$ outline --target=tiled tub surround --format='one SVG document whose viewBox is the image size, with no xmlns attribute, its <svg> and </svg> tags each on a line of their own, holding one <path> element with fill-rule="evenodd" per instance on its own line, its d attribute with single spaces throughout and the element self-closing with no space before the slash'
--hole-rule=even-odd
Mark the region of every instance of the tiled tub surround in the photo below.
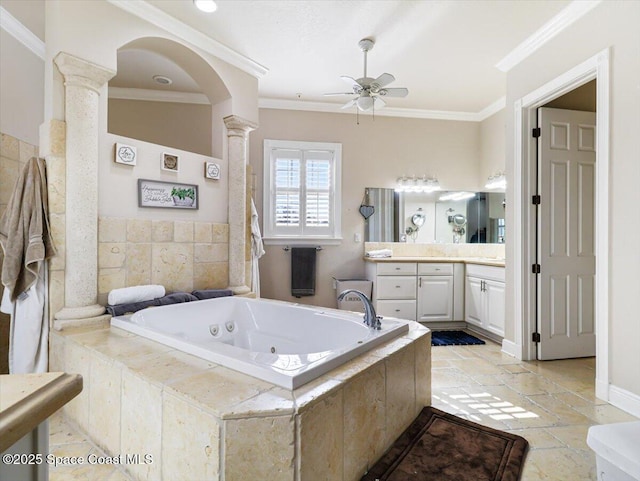
<svg viewBox="0 0 640 481">
<path fill-rule="evenodd" d="M 162 284 L 169 291 L 191 291 L 195 289 L 224 288 L 228 286 L 228 260 L 229 226 L 225 224 L 185 221 L 175 221 L 100 217 L 98 227 L 98 282 L 99 302 L 105 305 L 108 293 L 112 289 L 144 284 Z"/>
<path fill-rule="evenodd" d="M 239 481 L 254 479 L 298 481 L 356 481 L 375 462 L 425 405 L 431 405 L 430 331 L 412 322 L 408 333 L 368 352 L 293 391 L 287 390 L 175 350 L 116 328 L 77 328 L 51 333 L 50 348 L 52 369 L 82 374 L 85 387 L 81 395 L 65 407 L 65 414 L 87 432 L 100 448 L 111 454 L 152 454 L 155 463 L 125 466 L 134 478 L 141 480 L 166 480 L 185 479 Z"/>
</svg>

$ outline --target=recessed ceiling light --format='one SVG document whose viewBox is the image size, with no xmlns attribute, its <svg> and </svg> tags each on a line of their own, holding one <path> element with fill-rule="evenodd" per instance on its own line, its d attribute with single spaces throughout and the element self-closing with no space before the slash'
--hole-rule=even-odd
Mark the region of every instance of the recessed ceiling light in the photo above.
<svg viewBox="0 0 640 481">
<path fill-rule="evenodd" d="M 211 13 L 216 11 L 217 10 L 217 6 L 214 0 L 193 0 L 196 7 L 200 10 L 207 13 Z"/>
<path fill-rule="evenodd" d="M 165 76 L 159 75 L 155 75 L 151 78 L 157 83 L 163 85 L 171 85 L 173 81 L 169 78 Z"/>
</svg>

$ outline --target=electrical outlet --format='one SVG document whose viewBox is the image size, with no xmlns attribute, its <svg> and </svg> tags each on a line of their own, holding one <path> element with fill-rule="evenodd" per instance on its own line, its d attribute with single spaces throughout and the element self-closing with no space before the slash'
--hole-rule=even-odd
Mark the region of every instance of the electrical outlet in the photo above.
<svg viewBox="0 0 640 481">
<path fill-rule="evenodd" d="M 361 242 L 361 234 L 359 233 L 355 233 L 354 236 L 354 242 L 358 243 Z"/>
</svg>

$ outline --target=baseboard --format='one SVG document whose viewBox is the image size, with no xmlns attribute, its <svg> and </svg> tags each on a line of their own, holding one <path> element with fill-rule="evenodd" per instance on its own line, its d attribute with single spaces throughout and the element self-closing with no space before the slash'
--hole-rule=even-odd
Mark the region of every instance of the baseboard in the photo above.
<svg viewBox="0 0 640 481">
<path fill-rule="evenodd" d="M 503 352 L 513 357 L 518 358 L 518 353 L 521 353 L 521 348 L 514 342 L 504 339 L 503 338 L 502 345 L 502 352 Z"/>
<path fill-rule="evenodd" d="M 609 385 L 607 382 L 600 380 L 596 377 L 595 384 L 595 395 L 597 398 L 608 402 L 610 394 L 609 393 Z"/>
<path fill-rule="evenodd" d="M 467 323 L 466 328 L 470 332 L 478 334 L 485 337 L 498 344 L 500 344 L 503 342 L 503 338 L 493 333 L 481 328 L 471 324 Z"/>
<path fill-rule="evenodd" d="M 610 384 L 609 391 L 609 403 L 625 411 L 634 416 L 640 418 L 640 396 L 636 394 Z"/>
</svg>

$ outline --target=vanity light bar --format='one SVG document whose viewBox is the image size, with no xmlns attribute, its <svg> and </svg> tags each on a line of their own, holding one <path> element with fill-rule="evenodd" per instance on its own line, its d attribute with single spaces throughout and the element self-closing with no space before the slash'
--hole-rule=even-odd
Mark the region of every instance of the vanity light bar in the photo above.
<svg viewBox="0 0 640 481">
<path fill-rule="evenodd" d="M 402 177 L 397 179 L 397 184 L 395 190 L 397 192 L 417 192 L 428 193 L 440 190 L 441 188 L 437 179 L 435 178 L 428 178 L 425 176 L 419 178 L 411 177 L 413 178 Z"/>
<path fill-rule="evenodd" d="M 502 172 L 498 172 L 488 178 L 488 182 L 486 183 L 485 188 L 490 189 L 506 189 L 506 175 Z"/>
</svg>

